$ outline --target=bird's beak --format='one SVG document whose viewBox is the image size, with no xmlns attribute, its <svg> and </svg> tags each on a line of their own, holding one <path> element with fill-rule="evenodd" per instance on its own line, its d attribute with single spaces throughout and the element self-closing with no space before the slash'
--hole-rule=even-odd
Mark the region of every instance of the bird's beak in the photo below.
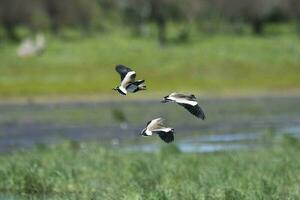
<svg viewBox="0 0 300 200">
<path fill-rule="evenodd" d="M 167 103 L 169 101 L 166 99 L 164 99 L 160 102 L 163 103 Z"/>
</svg>

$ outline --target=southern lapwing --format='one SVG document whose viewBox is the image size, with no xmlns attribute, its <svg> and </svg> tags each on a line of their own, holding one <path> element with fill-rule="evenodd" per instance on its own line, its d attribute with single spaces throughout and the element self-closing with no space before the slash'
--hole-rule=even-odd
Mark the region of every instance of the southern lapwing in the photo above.
<svg viewBox="0 0 300 200">
<path fill-rule="evenodd" d="M 121 84 L 115 88 L 112 89 L 118 91 L 121 95 L 125 95 L 129 92 L 134 93 L 140 90 L 145 90 L 146 88 L 146 86 L 144 84 L 145 80 L 135 80 L 136 76 L 136 72 L 125 66 L 121 65 L 117 65 L 115 68 L 116 71 L 120 74 L 121 78 Z"/>
<path fill-rule="evenodd" d="M 169 95 L 164 97 L 164 99 L 160 102 L 164 103 L 171 102 L 175 102 L 180 105 L 182 106 L 195 116 L 204 120 L 206 117 L 203 111 L 198 104 L 196 97 L 192 94 L 191 95 L 187 95 L 176 93 L 172 93 Z"/>
<path fill-rule="evenodd" d="M 173 141 L 174 139 L 174 129 L 169 127 L 166 127 L 164 124 L 164 119 L 160 118 L 156 118 L 148 122 L 146 128 L 143 129 L 141 133 L 142 136 L 150 136 L 154 134 L 158 134 L 158 135 L 164 142 L 169 143 Z"/>
</svg>

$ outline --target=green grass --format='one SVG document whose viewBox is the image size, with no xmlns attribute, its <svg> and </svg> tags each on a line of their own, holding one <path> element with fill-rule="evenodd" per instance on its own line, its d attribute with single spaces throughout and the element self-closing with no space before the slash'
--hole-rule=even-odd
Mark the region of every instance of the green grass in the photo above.
<svg viewBox="0 0 300 200">
<path fill-rule="evenodd" d="M 299 159 L 300 145 L 295 138 L 286 137 L 281 144 L 275 148 L 263 149 L 255 151 L 245 151 L 209 154 L 187 154 L 179 152 L 175 146 L 165 144 L 158 153 L 129 153 L 102 147 L 96 144 L 67 142 L 50 148 L 41 146 L 33 150 L 0 155 L 0 188 L 2 192 L 34 198 L 45 197 L 57 199 L 125 199 L 131 200 L 136 199 L 228 199 L 232 200 L 251 199 L 299 199 L 300 193 L 300 163 Z"/>
<path fill-rule="evenodd" d="M 147 95 L 154 92 L 185 91 L 220 93 L 235 91 L 267 91 L 298 90 L 300 86 L 300 37 L 294 33 L 288 31 L 276 34 L 268 34 L 260 37 L 249 34 L 242 35 L 218 34 L 209 36 L 198 32 L 192 34 L 190 42 L 183 44 L 170 44 L 162 48 L 158 44 L 153 36 L 142 38 L 133 38 L 126 32 L 116 31 L 112 33 L 104 33 L 79 40 L 64 40 L 48 36 L 48 49 L 42 56 L 22 59 L 16 57 L 16 45 L 5 43 L 0 47 L 0 97 L 15 97 L 45 95 L 109 95 L 113 94 L 112 88 L 118 84 L 119 78 L 114 70 L 114 66 L 119 63 L 131 66 L 138 72 L 138 78 L 145 78 L 149 89 Z"/>
</svg>

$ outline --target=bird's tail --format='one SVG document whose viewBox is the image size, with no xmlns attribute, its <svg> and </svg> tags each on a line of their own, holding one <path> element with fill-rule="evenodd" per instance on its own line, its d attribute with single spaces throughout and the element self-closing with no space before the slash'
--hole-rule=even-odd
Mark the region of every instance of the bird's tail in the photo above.
<svg viewBox="0 0 300 200">
<path fill-rule="evenodd" d="M 139 80 L 134 83 L 138 86 L 138 88 L 141 90 L 146 90 L 146 86 L 144 82 L 146 81 L 144 80 Z"/>
<path fill-rule="evenodd" d="M 146 85 L 145 84 L 141 84 L 137 86 L 139 87 L 138 88 L 141 90 L 146 90 Z"/>
</svg>

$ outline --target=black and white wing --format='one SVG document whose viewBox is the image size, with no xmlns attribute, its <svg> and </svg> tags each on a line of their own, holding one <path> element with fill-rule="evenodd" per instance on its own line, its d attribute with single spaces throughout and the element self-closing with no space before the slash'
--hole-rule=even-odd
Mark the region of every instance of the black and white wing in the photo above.
<svg viewBox="0 0 300 200">
<path fill-rule="evenodd" d="M 121 65 L 117 65 L 115 68 L 116 71 L 120 74 L 121 80 L 122 82 L 123 80 L 129 72 L 133 72 L 130 74 L 134 74 L 135 77 L 135 72 L 128 67 Z"/>
<path fill-rule="evenodd" d="M 147 129 L 148 125 L 154 120 L 151 120 L 147 122 L 146 127 Z"/>
<path fill-rule="evenodd" d="M 206 117 L 203 111 L 198 104 L 199 103 L 194 104 L 194 105 L 187 103 L 177 103 L 182 106 L 192 114 L 199 118 L 201 118 L 203 121 Z"/>
<path fill-rule="evenodd" d="M 121 86 L 127 90 L 127 88 L 130 89 L 131 90 L 135 88 L 134 85 L 136 74 L 134 71 L 129 71 L 131 72 L 128 72 L 121 82 Z M 128 88 L 131 85 L 133 85 L 134 88 Z"/>
<path fill-rule="evenodd" d="M 138 90 L 138 86 L 134 84 L 128 84 L 126 88 L 126 89 L 128 92 L 132 92 L 132 93 Z"/>
<path fill-rule="evenodd" d="M 158 134 L 158 135 L 164 142 L 169 143 L 173 141 L 174 141 L 174 129 L 170 128 L 166 128 L 165 130 L 156 130 L 152 132 L 157 134 Z"/>
</svg>

